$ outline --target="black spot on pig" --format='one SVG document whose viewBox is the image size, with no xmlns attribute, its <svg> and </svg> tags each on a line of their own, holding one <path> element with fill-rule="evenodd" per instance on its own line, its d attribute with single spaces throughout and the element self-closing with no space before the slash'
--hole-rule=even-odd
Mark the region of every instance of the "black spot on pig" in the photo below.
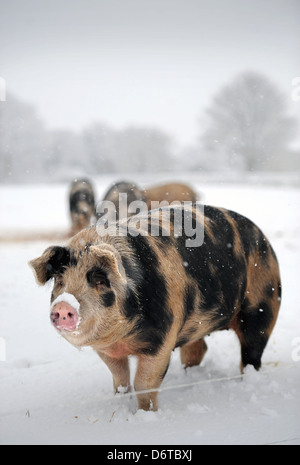
<svg viewBox="0 0 300 465">
<path fill-rule="evenodd" d="M 145 344 L 143 353 L 154 355 L 158 352 L 173 321 L 173 317 L 166 304 L 168 292 L 166 283 L 164 277 L 159 271 L 159 263 L 156 255 L 150 244 L 149 238 L 141 236 L 135 237 L 128 236 L 128 241 L 131 247 L 138 259 L 142 270 L 142 278 L 138 284 L 135 292 L 129 289 L 124 307 L 126 317 L 130 320 L 139 315 L 138 321 L 134 330 L 138 335 L 139 340 Z"/>
<path fill-rule="evenodd" d="M 101 303 L 103 306 L 108 308 L 109 307 L 113 306 L 113 305 L 115 302 L 115 295 L 113 291 L 111 291 L 106 293 L 101 296 Z"/>
<path fill-rule="evenodd" d="M 74 254 L 67 248 L 58 246 L 54 246 L 51 251 L 51 255 L 46 265 L 47 276 L 46 274 L 47 280 L 52 278 L 63 274 L 67 267 L 72 266 L 77 266 L 77 260 Z"/>
</svg>

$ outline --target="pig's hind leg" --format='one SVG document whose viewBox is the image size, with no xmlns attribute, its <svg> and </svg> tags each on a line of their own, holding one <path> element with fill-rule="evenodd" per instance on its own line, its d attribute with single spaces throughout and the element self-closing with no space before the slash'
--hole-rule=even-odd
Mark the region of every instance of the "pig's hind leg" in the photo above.
<svg viewBox="0 0 300 465">
<path fill-rule="evenodd" d="M 201 362 L 207 350 L 207 346 L 204 340 L 205 339 L 200 339 L 200 340 L 183 346 L 180 348 L 181 362 L 184 366 L 184 368 L 200 365 Z"/>
<path fill-rule="evenodd" d="M 261 302 L 260 305 L 251 307 L 246 305 L 237 315 L 231 327 L 235 330 L 241 344 L 241 362 L 240 369 L 243 374 L 244 369 L 248 364 L 252 365 L 257 370 L 259 370 L 261 366 L 261 359 L 270 336 L 277 317 L 278 309 L 274 309 L 268 302 Z"/>
</svg>

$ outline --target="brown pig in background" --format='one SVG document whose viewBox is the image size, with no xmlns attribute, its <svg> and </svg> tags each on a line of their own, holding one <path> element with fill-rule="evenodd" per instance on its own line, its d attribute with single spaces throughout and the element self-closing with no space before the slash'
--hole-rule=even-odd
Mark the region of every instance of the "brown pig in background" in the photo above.
<svg viewBox="0 0 300 465">
<path fill-rule="evenodd" d="M 168 369 L 171 353 L 176 347 L 180 347 L 182 363 L 187 367 L 200 364 L 207 348 L 203 338 L 214 330 L 233 329 L 238 336 L 241 346 L 241 370 L 250 363 L 258 370 L 261 365 L 261 357 L 276 321 L 280 305 L 281 293 L 280 275 L 275 253 L 263 233 L 248 219 L 232 211 L 206 206 L 204 211 L 195 207 L 167 207 L 148 215 L 143 223 L 144 235 L 130 234 L 130 228 L 126 229 L 131 219 L 119 223 L 116 235 L 99 236 L 95 226 L 85 229 L 71 239 L 66 247 L 54 246 L 47 249 L 41 257 L 31 261 L 38 283 L 42 285 L 53 279 L 54 286 L 51 298 L 50 318 L 55 328 L 72 344 L 78 347 L 91 346 L 111 370 L 115 390 L 129 390 L 130 380 L 128 357 L 132 355 L 137 357 L 138 361 L 134 384 L 136 391 L 158 389 Z M 204 239 L 201 246 L 193 247 L 184 230 L 181 235 L 175 233 L 175 218 L 178 213 L 190 214 L 194 224 L 204 228 Z M 146 410 L 158 408 L 157 391 L 137 393 L 139 408 Z M 147 221 L 157 223 L 160 233 L 158 237 L 151 236 Z"/>
</svg>

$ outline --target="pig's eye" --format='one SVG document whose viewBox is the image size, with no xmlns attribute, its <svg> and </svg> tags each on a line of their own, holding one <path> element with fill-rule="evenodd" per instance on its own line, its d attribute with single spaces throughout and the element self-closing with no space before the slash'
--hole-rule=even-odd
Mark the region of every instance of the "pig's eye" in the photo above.
<svg viewBox="0 0 300 465">
<path fill-rule="evenodd" d="M 100 290 L 103 288 L 110 288 L 110 283 L 108 278 L 106 274 L 102 269 L 95 267 L 94 267 L 86 274 L 88 284 L 92 287 L 94 287 Z"/>
</svg>

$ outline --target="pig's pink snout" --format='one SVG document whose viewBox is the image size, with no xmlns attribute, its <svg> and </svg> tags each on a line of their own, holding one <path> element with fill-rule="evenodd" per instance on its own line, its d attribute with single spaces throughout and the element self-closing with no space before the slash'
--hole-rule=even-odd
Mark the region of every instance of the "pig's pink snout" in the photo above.
<svg viewBox="0 0 300 465">
<path fill-rule="evenodd" d="M 72 306 L 65 302 L 60 302 L 55 305 L 52 310 L 50 317 L 53 324 L 57 329 L 61 330 L 72 331 L 76 330 L 79 321 L 79 317 L 77 312 Z"/>
</svg>

